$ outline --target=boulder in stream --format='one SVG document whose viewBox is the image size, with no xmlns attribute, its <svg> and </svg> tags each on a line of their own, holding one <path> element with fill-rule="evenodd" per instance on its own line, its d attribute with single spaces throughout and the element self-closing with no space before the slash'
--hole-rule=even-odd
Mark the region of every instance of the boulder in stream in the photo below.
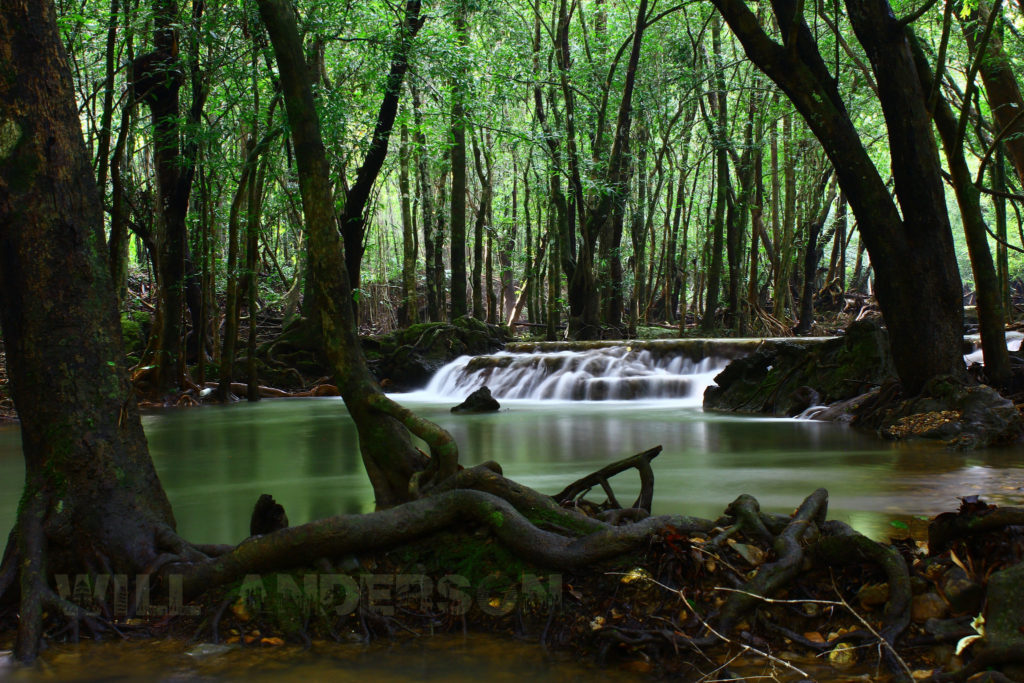
<svg viewBox="0 0 1024 683">
<path fill-rule="evenodd" d="M 491 394 L 487 385 L 482 387 L 471 393 L 464 402 L 450 409 L 452 413 L 471 414 L 476 413 L 497 412 L 500 408 L 500 404 Z"/>
<path fill-rule="evenodd" d="M 811 345 L 785 340 L 766 340 L 754 353 L 731 362 L 715 379 L 717 386 L 708 387 L 704 396 L 704 409 L 711 410 L 784 416 L 795 416 L 814 404 L 823 405 L 855 397 L 896 377 L 889 351 L 887 332 L 875 321 L 865 320 L 851 324 L 843 336 Z"/>
</svg>

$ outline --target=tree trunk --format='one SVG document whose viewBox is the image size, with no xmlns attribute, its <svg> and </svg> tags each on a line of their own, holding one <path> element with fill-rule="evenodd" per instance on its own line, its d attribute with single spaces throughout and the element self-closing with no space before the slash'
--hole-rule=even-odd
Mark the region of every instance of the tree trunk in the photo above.
<svg viewBox="0 0 1024 683">
<path fill-rule="evenodd" d="M 119 321 L 105 249 L 100 199 L 82 139 L 67 63 L 59 39 L 52 2 L 6 3 L 0 13 L 0 71 L 6 75 L 0 86 L 0 280 L 4 293 L 0 306 L 11 392 L 20 416 L 26 483 L 18 518 L 4 561 L 20 568 L 21 606 L 15 656 L 31 662 L 37 650 L 44 610 L 58 609 L 48 576 L 55 572 L 77 572 L 90 565 L 109 572 L 135 575 L 153 564 L 162 551 L 158 539 L 174 531 L 172 511 L 151 462 L 124 361 Z"/>
<path fill-rule="evenodd" d="M 788 45 L 779 45 L 766 35 L 743 0 L 714 0 L 751 58 L 787 94 L 825 149 L 857 219 L 877 275 L 876 292 L 889 332 L 895 366 L 907 395 L 918 394 L 931 379 L 940 375 L 963 376 L 961 288 L 949 222 L 946 213 L 938 156 L 921 86 L 905 33 L 886 0 L 846 1 L 852 25 L 871 62 L 887 127 L 895 188 L 902 216 L 861 141 L 802 14 L 793 12 L 789 2 L 776 3 L 776 17 Z"/>
<path fill-rule="evenodd" d="M 294 143 L 304 213 L 309 239 L 311 273 L 317 292 L 324 349 L 333 369 L 335 380 L 359 434 L 362 457 L 379 505 L 388 506 L 408 500 L 415 494 L 409 490 L 412 476 L 427 466 L 423 456 L 412 444 L 403 423 L 383 410 L 387 401 L 367 368 L 358 339 L 351 300 L 352 295 L 341 247 L 325 152 L 311 86 L 293 11 L 281 0 L 258 0 L 259 10 L 272 42 L 281 79 L 288 118 Z M 435 427 L 436 433 L 451 438 Z"/>
<path fill-rule="evenodd" d="M 957 198 L 975 282 L 978 314 L 986 377 L 989 382 L 997 386 L 1005 386 L 1010 377 L 1010 363 L 1005 337 L 1005 320 L 999 283 L 988 242 L 988 231 L 981 208 L 979 191 L 975 185 L 964 155 L 964 139 L 958 133 L 958 121 L 944 96 L 936 90 L 933 100 L 932 115 L 942 142 Z M 929 63 L 916 38 L 912 33 L 910 39 L 921 80 L 922 87 L 925 91 L 937 89 Z"/>
<path fill-rule="evenodd" d="M 399 184 L 401 211 L 403 244 L 402 277 L 402 303 L 398 316 L 399 324 L 406 326 L 418 322 L 418 301 L 416 289 L 416 276 L 417 242 L 412 209 L 410 181 L 410 157 L 408 127 L 403 123 L 400 130 L 401 142 L 399 162 Z"/>
<path fill-rule="evenodd" d="M 481 186 L 481 193 L 476 218 L 474 222 L 472 280 L 473 316 L 480 320 L 488 319 L 487 313 L 484 308 L 484 284 L 482 280 L 483 275 L 485 231 L 490 232 L 490 227 L 488 223 L 492 202 L 491 165 L 489 151 L 481 152 L 479 145 L 474 135 L 472 142 L 472 148 L 476 173 Z M 490 289 L 490 273 L 488 279 L 487 289 Z M 489 249 L 487 257 L 489 263 L 490 254 Z"/>
<path fill-rule="evenodd" d="M 705 306 L 701 326 L 703 332 L 708 333 L 715 329 L 723 262 L 725 223 L 725 214 L 728 201 L 729 181 L 728 153 L 724 141 L 719 137 L 717 141 L 715 154 L 716 162 L 715 180 L 716 184 L 716 200 L 712 230 L 711 259 L 708 271 Z M 719 104 L 719 119 L 716 125 L 717 135 L 724 134 L 725 122 L 720 112 L 724 110 L 724 104 Z M 711 25 L 717 25 L 717 16 Z M 720 95 L 724 101 L 724 92 Z"/>
<path fill-rule="evenodd" d="M 466 132 L 465 92 L 467 73 L 460 61 L 460 67 L 456 70 L 453 86 L 453 101 L 451 113 L 451 171 L 452 175 L 450 228 L 451 240 L 450 250 L 451 264 L 451 320 L 468 314 L 465 252 L 466 240 Z M 468 47 L 468 36 L 464 4 L 460 3 L 454 19 L 455 29 L 460 48 Z"/>
<path fill-rule="evenodd" d="M 434 234 L 442 230 L 436 220 L 433 188 L 430 179 L 426 138 L 423 129 L 421 98 L 418 88 L 410 83 L 410 89 L 412 97 L 415 128 L 413 138 L 416 148 L 416 175 L 424 238 L 425 277 L 427 294 L 427 313 L 429 321 L 438 322 L 443 319 L 444 299 L 444 290 L 437 287 L 438 275 L 436 268 L 435 246 L 438 241 Z"/>
<path fill-rule="evenodd" d="M 984 58 L 980 60 L 979 66 L 991 110 L 997 126 L 997 131 L 1003 140 L 1019 181 L 1024 185 L 1024 100 L 1013 68 L 1006 54 L 998 31 L 993 30 L 984 46 Z M 971 52 L 975 55 L 982 46 L 985 26 L 990 19 L 991 8 L 988 2 L 981 0 L 967 14 L 957 11 L 961 26 Z"/>
<path fill-rule="evenodd" d="M 360 288 L 362 258 L 365 248 L 366 207 L 376 180 L 382 168 L 387 155 L 390 138 L 398 110 L 403 80 L 408 67 L 408 59 L 413 40 L 423 23 L 420 13 L 421 0 L 407 0 L 397 42 L 397 46 L 391 56 L 390 69 L 386 80 L 385 91 L 377 116 L 371 142 L 364 159 L 356 174 L 356 180 L 346 193 L 344 208 L 341 219 L 341 228 L 345 250 L 345 258 L 351 289 L 356 292 Z"/>
</svg>

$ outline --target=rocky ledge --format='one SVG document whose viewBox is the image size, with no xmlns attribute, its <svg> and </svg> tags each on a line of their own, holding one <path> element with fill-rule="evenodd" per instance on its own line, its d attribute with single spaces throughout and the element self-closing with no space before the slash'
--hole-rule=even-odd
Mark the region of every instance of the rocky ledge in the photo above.
<svg viewBox="0 0 1024 683">
<path fill-rule="evenodd" d="M 705 410 L 781 416 L 801 416 L 843 422 L 893 439 L 923 438 L 936 440 L 954 449 L 971 449 L 1016 442 L 1024 430 L 1024 423 L 1014 403 L 987 386 L 949 377 L 937 377 L 915 398 L 902 395 L 891 359 L 886 330 L 873 320 L 852 323 L 843 336 L 814 345 L 795 344 L 784 341 L 766 342 L 753 353 L 730 363 L 715 379 L 717 386 L 710 387 L 704 395 Z"/>
</svg>

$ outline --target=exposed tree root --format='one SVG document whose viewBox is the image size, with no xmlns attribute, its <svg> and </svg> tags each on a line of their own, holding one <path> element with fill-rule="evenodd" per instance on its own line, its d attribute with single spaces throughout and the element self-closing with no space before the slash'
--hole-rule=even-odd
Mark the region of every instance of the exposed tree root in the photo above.
<svg viewBox="0 0 1024 683">
<path fill-rule="evenodd" d="M 891 548 L 879 544 L 855 531 L 843 522 L 833 520 L 826 523 L 822 528 L 827 533 L 812 547 L 812 553 L 830 566 L 859 564 L 871 562 L 881 567 L 886 575 L 889 588 L 889 599 L 886 606 L 881 634 L 890 646 L 906 629 L 910 622 L 912 592 L 909 572 L 906 563 L 900 554 Z"/>
<path fill-rule="evenodd" d="M 987 532 L 999 530 L 1011 526 L 1024 526 L 1024 508 L 1008 507 L 991 507 L 981 504 L 966 502 L 958 513 L 946 513 L 939 515 L 929 527 L 929 551 L 933 554 L 939 554 L 949 549 L 955 541 Z"/>
<path fill-rule="evenodd" d="M 20 552 L 14 539 L 12 534 L 7 551 L 0 566 L 0 604 L 3 604 L 5 598 L 8 590 L 14 583 L 18 575 L 18 570 L 20 563 Z"/>
<path fill-rule="evenodd" d="M 607 497 L 606 503 L 601 506 L 601 510 L 622 510 L 623 506 L 617 500 L 608 480 L 628 469 L 637 469 L 641 480 L 641 492 L 631 508 L 643 510 L 650 514 L 653 499 L 654 475 L 649 462 L 663 450 L 660 445 L 607 466 L 574 482 L 552 497 L 562 505 L 573 504 L 595 486 L 600 485 Z"/>
<path fill-rule="evenodd" d="M 734 593 L 723 608 L 717 621 L 718 630 L 726 633 L 732 630 L 738 620 L 757 604 L 759 596 L 769 597 L 790 581 L 800 571 L 804 556 L 802 542 L 818 534 L 816 526 L 824 522 L 828 495 L 826 489 L 818 489 L 805 500 L 783 532 L 775 538 L 773 545 L 777 558 L 773 563 L 763 566 L 751 581 L 746 584 L 743 592 Z"/>
<path fill-rule="evenodd" d="M 49 594 L 45 575 L 43 521 L 47 505 L 46 496 L 37 492 L 30 495 L 24 505 L 19 519 L 20 525 L 17 535 L 19 552 L 22 557 L 20 577 L 20 597 L 19 626 L 14 651 L 16 659 L 27 663 L 35 660 L 43 630 L 43 613 Z"/>
<path fill-rule="evenodd" d="M 459 467 L 458 461 L 459 455 L 457 443 L 449 433 L 435 424 L 418 416 L 408 409 L 381 393 L 372 395 L 369 399 L 370 406 L 398 420 L 414 435 L 424 440 L 430 449 L 431 459 L 426 469 L 413 475 L 410 484 L 410 491 L 414 497 L 428 491 L 431 486 L 446 480 L 455 474 Z"/>
<path fill-rule="evenodd" d="M 695 526 L 693 518 L 673 516 L 653 517 L 625 526 L 604 528 L 579 537 L 569 537 L 537 528 L 509 502 L 488 493 L 462 489 L 442 493 L 369 515 L 344 515 L 323 519 L 244 541 L 232 552 L 200 565 L 167 567 L 167 573 L 183 573 L 185 595 L 195 595 L 211 585 L 233 581 L 252 574 L 311 564 L 319 557 L 339 557 L 356 552 L 395 546 L 456 524 L 472 521 L 486 526 L 517 556 L 543 567 L 564 570 L 581 570 L 596 562 L 625 553 L 666 527 L 694 531 L 710 529 L 712 523 L 704 521 Z"/>
<path fill-rule="evenodd" d="M 556 503 L 554 497 L 547 496 L 503 476 L 496 463 L 485 463 L 475 467 L 462 470 L 432 490 L 434 495 L 447 491 L 461 489 L 470 489 L 488 493 L 507 501 L 526 517 L 539 527 L 568 535 L 580 535 L 608 528 L 608 523 L 591 517 L 571 508 L 564 508 Z"/>
<path fill-rule="evenodd" d="M 552 498 L 503 477 L 495 462 L 457 470 L 439 482 L 440 465 L 431 471 L 431 489 L 416 501 L 372 514 L 336 516 L 250 538 L 237 546 L 194 546 L 165 525 L 154 525 L 148 567 L 158 579 L 181 581 L 185 597 L 198 595 L 215 586 L 232 584 L 246 576 L 318 566 L 334 574 L 334 560 L 372 554 L 456 530 L 483 528 L 515 557 L 536 566 L 580 576 L 592 575 L 595 564 L 623 557 L 661 558 L 659 566 L 640 564 L 637 576 L 678 594 L 685 602 L 657 617 L 640 608 L 632 621 L 591 625 L 605 652 L 641 650 L 656 659 L 699 651 L 717 672 L 730 664 L 717 658 L 724 649 L 734 656 L 755 656 L 798 673 L 805 671 L 778 657 L 782 641 L 818 653 L 830 652 L 838 642 L 875 646 L 883 662 L 898 679 L 908 676 L 908 665 L 901 655 L 908 643 L 902 636 L 910 623 L 911 581 L 902 553 L 866 538 L 841 522 L 826 521 L 828 494 L 823 488 L 812 493 L 791 517 L 761 512 L 757 499 L 743 494 L 727 507 L 725 517 L 715 521 L 679 516 L 646 517 L 644 492 L 633 508 L 621 509 L 608 481 L 615 474 L 635 468 L 654 485 L 649 463 L 660 449 L 655 448 L 622 460 L 578 480 Z M 28 497 L 12 538 L 17 539 L 0 567 L 0 598 L 17 585 L 20 604 L 17 657 L 31 662 L 49 622 L 64 617 L 64 630 L 59 626 L 49 634 L 77 633 L 80 622 L 93 633 L 114 629 L 114 625 L 71 604 L 48 585 L 45 516 L 49 502 L 44 494 Z M 854 575 L 866 565 L 880 569 L 889 591 L 883 612 L 862 618 L 841 595 L 837 600 L 793 597 L 807 592 L 800 575 L 812 568 L 821 584 L 822 568 Z M 957 539 L 1024 523 L 1024 515 L 1013 509 L 1001 510 L 973 502 L 967 512 L 938 518 L 932 530 L 933 548 L 946 548 Z M 811 639 L 800 626 L 801 609 L 813 603 L 836 606 L 859 620 L 830 642 Z M 978 649 L 965 669 L 937 680 L 963 680 L 987 667 L 1019 663 L 1017 651 L 994 642 Z M 457 462 L 457 452 L 438 427 L 413 420 L 383 401 L 379 404 L 416 434 L 430 436 L 435 461 Z M 404 622 L 379 617 L 359 606 L 350 621 L 333 623 L 335 628 L 359 627 L 366 636 L 408 628 Z M 111 572 L 109 560 L 97 549 L 84 562 L 89 575 Z M 217 638 L 234 598 L 219 601 L 213 623 L 203 623 Z M 586 492 L 600 485 L 608 499 L 603 505 L 580 504 Z M 292 636 L 309 641 L 309 616 Z M 452 622 L 455 617 L 427 613 L 420 618 Z M 786 622 L 787 608 L 798 614 L 796 622 Z M 543 637 L 547 643 L 552 625 L 549 614 Z M 682 665 L 666 660 L 666 671 Z M 603 520 L 582 511 L 613 516 Z M 775 598 L 789 590 L 791 599 Z"/>
<path fill-rule="evenodd" d="M 726 514 L 736 517 L 736 522 L 728 532 L 744 532 L 760 542 L 770 544 L 774 542 L 774 535 L 769 531 L 761 517 L 760 507 L 758 501 L 748 494 L 742 494 L 726 508 Z M 715 542 L 718 546 L 724 538 L 715 538 Z"/>
</svg>

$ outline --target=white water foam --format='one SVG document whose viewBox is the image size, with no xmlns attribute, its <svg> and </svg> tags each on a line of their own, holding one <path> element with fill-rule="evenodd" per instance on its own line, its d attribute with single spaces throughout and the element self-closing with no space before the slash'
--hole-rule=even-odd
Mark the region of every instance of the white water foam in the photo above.
<svg viewBox="0 0 1024 683">
<path fill-rule="evenodd" d="M 727 364 L 727 359 L 709 358 L 694 362 L 678 354 L 656 354 L 647 349 L 634 349 L 628 346 L 614 346 L 581 351 L 540 351 L 525 353 L 502 352 L 482 357 L 462 356 L 439 370 L 424 390 L 406 396 L 422 400 L 462 400 L 468 394 L 486 384 L 496 399 L 554 400 L 559 401 L 620 401 L 670 399 L 700 405 L 706 388 L 714 383 L 714 378 Z"/>
</svg>

